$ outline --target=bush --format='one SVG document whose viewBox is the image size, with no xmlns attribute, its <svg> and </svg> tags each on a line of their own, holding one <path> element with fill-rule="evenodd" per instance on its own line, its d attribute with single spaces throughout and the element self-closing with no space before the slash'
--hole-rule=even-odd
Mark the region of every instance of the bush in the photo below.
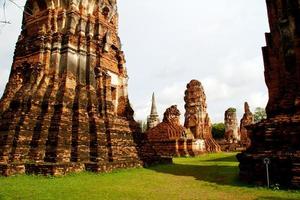
<svg viewBox="0 0 300 200">
<path fill-rule="evenodd" d="M 212 129 L 212 131 L 213 137 L 217 139 L 224 138 L 225 130 L 225 124 L 223 123 L 215 123 L 217 124 L 213 124 Z"/>
</svg>

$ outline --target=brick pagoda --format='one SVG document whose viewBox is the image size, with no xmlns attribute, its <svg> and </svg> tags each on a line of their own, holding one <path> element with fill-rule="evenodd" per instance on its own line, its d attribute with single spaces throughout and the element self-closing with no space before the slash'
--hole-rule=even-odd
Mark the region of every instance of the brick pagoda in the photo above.
<svg viewBox="0 0 300 200">
<path fill-rule="evenodd" d="M 267 119 L 257 124 L 251 126 L 248 133 L 251 140 L 251 146 L 244 152 L 237 156 L 240 163 L 240 178 L 245 181 L 258 184 L 266 184 L 266 168 L 263 160 L 266 158 L 270 159 L 269 170 L 271 184 L 279 184 L 282 186 L 295 187 L 300 188 L 300 44 L 300 3 L 296 0 L 267 0 L 268 15 L 271 32 L 266 34 L 267 46 L 263 48 L 263 52 L 265 68 L 265 79 L 269 93 L 269 101 L 266 109 L 267 115 Z"/>
<path fill-rule="evenodd" d="M 0 174 L 5 175 L 24 173 L 36 173 L 56 175 L 85 170 L 98 171 L 109 171 L 115 168 L 134 167 L 144 164 L 139 157 L 138 146 L 133 137 L 138 131 L 138 126 L 133 118 L 133 111 L 129 103 L 127 92 L 127 75 L 124 55 L 118 33 L 118 17 L 116 0 L 87 1 L 33 0 L 28 0 L 26 4 L 23 19 L 22 30 L 16 45 L 15 53 L 10 76 L 3 96 L 0 102 Z"/>
</svg>

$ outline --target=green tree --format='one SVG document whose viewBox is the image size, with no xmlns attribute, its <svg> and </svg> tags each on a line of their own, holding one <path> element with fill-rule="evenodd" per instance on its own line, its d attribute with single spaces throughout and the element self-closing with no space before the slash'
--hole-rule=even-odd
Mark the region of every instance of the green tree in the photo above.
<svg viewBox="0 0 300 200">
<path fill-rule="evenodd" d="M 236 112 L 236 108 L 231 108 L 233 107 L 230 108 L 226 111 L 232 112 Z"/>
<path fill-rule="evenodd" d="M 258 107 L 255 109 L 254 116 L 254 122 L 257 123 L 261 121 L 262 121 L 262 120 L 267 118 L 267 115 L 265 109 L 260 107 Z"/>
<path fill-rule="evenodd" d="M 220 138 L 224 138 L 225 130 L 225 124 L 223 123 L 215 123 L 217 124 L 213 124 L 212 129 L 212 133 L 214 138 L 218 139 Z"/>
</svg>

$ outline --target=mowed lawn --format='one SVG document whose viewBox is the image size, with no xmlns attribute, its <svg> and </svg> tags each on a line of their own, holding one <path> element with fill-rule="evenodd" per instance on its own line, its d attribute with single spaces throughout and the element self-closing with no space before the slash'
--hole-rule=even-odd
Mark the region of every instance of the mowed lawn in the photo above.
<svg viewBox="0 0 300 200">
<path fill-rule="evenodd" d="M 246 200 L 250 199 L 273 200 L 277 200 L 300 199 L 300 191 L 275 190 L 255 187 L 243 184 L 239 182 L 237 177 L 238 171 L 238 164 L 233 153 L 208 154 L 197 158 L 174 158 L 174 165 L 165 165 L 157 166 L 146 169 L 136 169 L 122 170 L 108 174 L 79 173 L 57 178 L 25 175 L 6 178 L 0 177 L 0 199 L 24 200 L 28 199 L 32 200 L 53 199 L 57 200 L 64 199 L 76 200 L 79 199 L 86 200 L 93 199 L 97 200 L 110 199 L 135 199 L 139 200 L 144 199 L 160 199 L 164 200 L 171 199 L 185 199 L 189 200 L 196 199 L 213 199 L 211 200 L 225 199 L 232 200 L 237 199 Z"/>
</svg>

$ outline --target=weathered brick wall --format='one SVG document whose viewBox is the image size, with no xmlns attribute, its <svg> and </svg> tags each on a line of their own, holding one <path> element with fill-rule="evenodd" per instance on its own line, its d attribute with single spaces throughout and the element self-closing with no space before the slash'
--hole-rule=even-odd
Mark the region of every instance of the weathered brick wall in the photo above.
<svg viewBox="0 0 300 200">
<path fill-rule="evenodd" d="M 127 75 L 124 54 L 121 49 L 121 44 L 118 34 L 118 16 L 116 2 L 111 0 L 93 1 L 83 1 L 79 3 L 75 1 L 62 1 L 35 0 L 26 2 L 22 30 L 17 43 L 10 77 L 3 96 L 0 102 L 0 173 L 7 175 L 18 173 L 31 172 L 57 174 L 72 171 L 84 170 L 84 166 L 93 171 L 106 171 L 118 167 L 127 167 L 140 166 L 144 164 L 140 158 L 137 146 L 139 141 L 134 141 L 134 135 L 139 133 L 138 126 L 134 120 L 127 93 Z"/>
<path fill-rule="evenodd" d="M 299 113 L 300 65 L 300 49 L 299 45 L 300 27 L 300 6 L 299 1 L 293 0 L 266 0 L 267 4 L 270 28 L 271 32 L 266 34 L 267 46 L 263 48 L 263 53 L 265 65 L 265 78 L 269 93 L 269 101 L 266 109 L 268 118 L 260 123 L 247 127 L 251 142 L 251 146 L 244 152 L 237 156 L 240 163 L 240 178 L 245 181 L 260 184 L 266 184 L 266 169 L 262 159 L 267 158 L 271 160 L 269 167 L 271 184 L 279 184 L 283 186 L 294 187 L 300 188 L 300 117 Z"/>
</svg>

